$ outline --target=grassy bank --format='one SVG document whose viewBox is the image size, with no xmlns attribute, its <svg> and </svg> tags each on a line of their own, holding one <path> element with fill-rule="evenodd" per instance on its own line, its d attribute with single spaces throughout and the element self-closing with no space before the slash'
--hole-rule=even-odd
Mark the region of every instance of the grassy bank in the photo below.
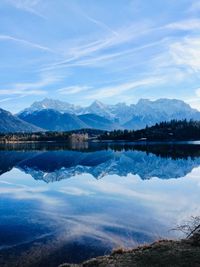
<svg viewBox="0 0 200 267">
<path fill-rule="evenodd" d="M 189 238 L 178 241 L 170 240 L 166 240 L 158 241 L 152 244 L 146 246 L 142 246 L 132 250 L 124 250 L 120 249 L 113 252 L 111 255 L 99 257 L 89 260 L 81 264 L 63 264 L 58 267 L 179 267 L 177 266 L 186 267 L 195 267 L 200 266 L 200 232 L 194 234 Z"/>
</svg>

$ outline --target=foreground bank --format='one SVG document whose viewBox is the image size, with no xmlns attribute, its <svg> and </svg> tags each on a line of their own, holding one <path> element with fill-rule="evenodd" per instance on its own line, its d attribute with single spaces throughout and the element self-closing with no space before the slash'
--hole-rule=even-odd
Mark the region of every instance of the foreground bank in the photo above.
<svg viewBox="0 0 200 267">
<path fill-rule="evenodd" d="M 81 264 L 63 264 L 58 267 L 135 267 L 133 266 L 142 267 L 161 267 L 174 267 L 178 266 L 185 267 L 190 267 L 200 266 L 200 233 L 195 233 L 192 237 L 178 241 L 170 240 L 162 240 L 146 246 L 142 246 L 135 249 L 131 250 L 124 251 L 120 249 L 113 252 L 111 255 L 98 257 L 87 261 Z"/>
</svg>

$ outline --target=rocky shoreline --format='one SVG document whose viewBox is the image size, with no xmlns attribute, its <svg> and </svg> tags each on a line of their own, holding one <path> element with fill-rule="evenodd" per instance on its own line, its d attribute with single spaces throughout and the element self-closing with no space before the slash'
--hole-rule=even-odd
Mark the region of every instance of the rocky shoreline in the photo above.
<svg viewBox="0 0 200 267">
<path fill-rule="evenodd" d="M 80 264 L 68 264 L 66 263 L 59 266 L 60 267 L 162 267 L 179 267 L 177 266 L 186 267 L 195 267 L 200 266 L 200 233 L 195 233 L 192 237 L 178 241 L 170 240 L 163 240 L 155 242 L 149 245 L 139 247 L 131 250 L 127 250 L 119 249 L 115 251 L 111 254 L 107 256 L 103 256 L 91 259 Z"/>
</svg>

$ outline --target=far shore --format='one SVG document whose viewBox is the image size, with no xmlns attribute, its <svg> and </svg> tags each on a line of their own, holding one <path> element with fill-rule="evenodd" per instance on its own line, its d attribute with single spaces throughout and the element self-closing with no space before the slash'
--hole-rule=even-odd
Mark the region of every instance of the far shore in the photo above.
<svg viewBox="0 0 200 267">
<path fill-rule="evenodd" d="M 16 144 L 41 143 L 61 143 L 65 144 L 76 143 L 111 143 L 124 144 L 122 143 L 129 144 L 127 143 L 134 144 L 140 144 L 144 145 L 147 144 L 151 145 L 156 144 L 189 144 L 200 145 L 200 140 L 161 140 L 163 141 L 157 140 L 159 141 L 143 140 L 109 140 L 87 139 L 89 140 L 79 141 L 74 140 L 76 141 L 71 142 L 71 140 L 15 140 L 9 141 L 3 142 L 5 141 L 0 141 L 0 144 L 4 145 L 9 144 Z"/>
</svg>

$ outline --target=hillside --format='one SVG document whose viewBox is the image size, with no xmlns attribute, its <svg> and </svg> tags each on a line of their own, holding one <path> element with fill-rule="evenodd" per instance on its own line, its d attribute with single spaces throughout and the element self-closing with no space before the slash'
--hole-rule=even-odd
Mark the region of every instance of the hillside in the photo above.
<svg viewBox="0 0 200 267">
<path fill-rule="evenodd" d="M 41 110 L 35 111 L 31 113 L 24 112 L 18 115 L 20 119 L 21 119 L 27 122 L 50 131 L 66 131 L 77 130 L 85 128 L 97 129 L 102 130 L 111 130 L 116 129 L 121 127 L 119 125 L 104 117 L 94 114 L 88 114 L 78 115 L 80 116 L 73 114 L 60 112 L 56 110 L 52 109 L 43 109 Z"/>
<path fill-rule="evenodd" d="M 37 126 L 45 129 L 51 131 L 67 131 L 84 128 L 88 128 L 88 126 L 81 120 L 75 115 L 67 113 L 62 113 L 52 109 L 45 109 L 43 110 L 35 111 L 32 113 L 21 113 L 18 117 L 29 123 L 31 123 Z"/>
<path fill-rule="evenodd" d="M 33 132 L 42 131 L 42 129 L 41 128 L 26 122 L 17 117 L 13 115 L 9 112 L 2 109 L 0 109 L 0 131 L 1 133 L 14 132 Z"/>
</svg>

